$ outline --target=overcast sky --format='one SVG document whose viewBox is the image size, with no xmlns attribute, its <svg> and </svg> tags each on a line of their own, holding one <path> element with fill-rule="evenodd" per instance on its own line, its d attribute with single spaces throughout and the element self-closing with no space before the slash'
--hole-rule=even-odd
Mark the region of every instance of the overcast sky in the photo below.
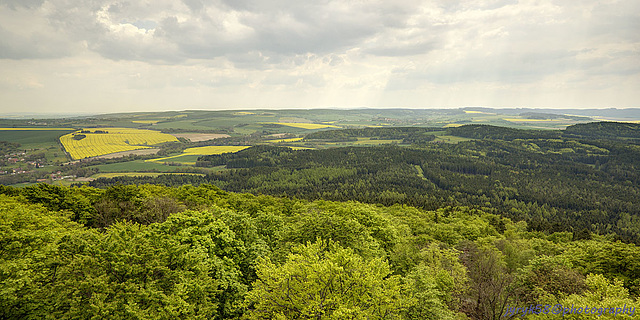
<svg viewBox="0 0 640 320">
<path fill-rule="evenodd" d="M 640 107 L 640 0 L 572 0 L 356 0 L 141 0 L 137 1 L 95 0 L 0 0 L 0 113 L 31 112 L 96 113 L 130 111 L 200 109 L 355 107 L 385 107 L 430 108 L 472 106 L 505 107 Z"/>
</svg>

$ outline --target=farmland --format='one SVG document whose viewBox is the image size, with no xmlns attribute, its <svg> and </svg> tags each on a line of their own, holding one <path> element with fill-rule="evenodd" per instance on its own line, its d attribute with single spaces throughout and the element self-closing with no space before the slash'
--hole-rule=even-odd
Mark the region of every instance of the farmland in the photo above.
<svg viewBox="0 0 640 320">
<path fill-rule="evenodd" d="M 166 157 L 147 160 L 149 162 L 182 162 L 190 164 L 195 164 L 195 160 L 202 155 L 208 155 L 237 152 L 244 149 L 248 148 L 250 146 L 206 146 L 202 147 L 196 147 L 185 149 L 183 153 L 177 155 Z"/>
<path fill-rule="evenodd" d="M 73 128 L 67 129 L 49 128 L 0 128 L 0 141 L 7 141 L 21 144 L 25 148 L 45 148 L 52 145 L 56 145 L 59 137 L 74 130 Z"/>
<path fill-rule="evenodd" d="M 287 126 L 296 128 L 309 129 L 316 129 L 335 128 L 341 128 L 338 126 L 326 124 L 303 123 L 297 123 L 279 122 L 271 123 L 283 126 Z"/>
<path fill-rule="evenodd" d="M 177 141 L 177 139 L 173 136 L 156 131 L 125 128 L 103 128 L 99 130 L 79 130 L 61 137 L 60 141 L 71 158 L 75 160 L 119 152 L 148 148 L 152 145 L 156 145 L 164 142 Z"/>
<path fill-rule="evenodd" d="M 301 141 L 304 139 L 301 137 L 297 137 L 299 138 L 292 138 L 280 139 L 266 140 L 266 142 L 274 143 L 289 142 L 294 142 Z"/>
<path fill-rule="evenodd" d="M 49 127 L 41 128 L 26 127 L 24 128 L 0 128 L 0 131 L 64 131 L 75 130 L 72 128 L 47 128 Z"/>
<path fill-rule="evenodd" d="M 120 162 L 107 164 L 103 164 L 91 166 L 88 168 L 95 169 L 101 173 L 118 172 L 143 172 L 147 171 L 162 172 L 171 172 L 175 171 L 176 167 L 169 166 L 162 163 L 149 162 L 142 160 L 132 160 L 134 161 Z"/>
<path fill-rule="evenodd" d="M 121 172 L 191 172 L 200 156 L 240 151 L 248 146 L 270 144 L 289 147 L 295 150 L 343 147 L 362 147 L 389 144 L 407 146 L 417 141 L 389 136 L 360 136 L 347 139 L 306 139 L 310 135 L 324 130 L 407 127 L 437 127 L 443 130 L 429 132 L 435 143 L 457 143 L 470 139 L 449 134 L 447 130 L 470 124 L 485 124 L 524 129 L 563 129 L 570 125 L 598 120 L 613 120 L 621 122 L 639 121 L 640 113 L 636 110 L 550 110 L 516 109 L 462 108 L 457 109 L 372 109 L 338 110 L 321 109 L 301 110 L 250 110 L 208 111 L 196 110 L 110 114 L 74 118 L 32 119 L 0 119 L 0 140 L 20 145 L 3 154 L 6 160 L 1 169 L 0 184 L 34 183 L 38 181 L 47 181 L 58 183 L 58 179 L 75 176 L 88 178 L 98 173 Z M 12 155 L 19 151 L 25 155 Z"/>
<path fill-rule="evenodd" d="M 198 142 L 222 138 L 226 138 L 231 137 L 227 134 L 217 134 L 195 133 L 178 133 L 176 134 L 171 134 L 174 136 L 178 138 L 184 138 L 192 142 Z"/>
<path fill-rule="evenodd" d="M 91 177 L 94 178 L 111 178 L 123 176 L 134 177 L 156 177 L 160 175 L 198 175 L 202 176 L 204 174 L 192 173 L 165 173 L 143 172 L 112 172 L 110 173 L 100 173 Z"/>
</svg>

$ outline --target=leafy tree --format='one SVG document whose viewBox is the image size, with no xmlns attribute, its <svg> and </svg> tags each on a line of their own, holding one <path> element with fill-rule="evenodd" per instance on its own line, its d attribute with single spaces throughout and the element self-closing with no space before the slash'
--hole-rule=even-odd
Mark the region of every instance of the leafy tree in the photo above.
<svg viewBox="0 0 640 320">
<path fill-rule="evenodd" d="M 66 210 L 74 213 L 72 217 L 73 220 L 84 224 L 88 223 L 95 211 L 94 207 L 91 204 L 91 200 L 77 190 L 49 184 L 42 183 L 35 185 L 26 187 L 22 189 L 20 193 L 32 203 L 40 203 L 50 210 L 55 211 Z"/>
<path fill-rule="evenodd" d="M 335 203 L 320 201 L 308 206 L 306 210 L 290 217 L 288 225 L 283 229 L 282 236 L 287 253 L 290 246 L 313 241 L 317 239 L 331 240 L 343 247 L 351 248 L 358 254 L 366 258 L 375 257 L 384 257 L 386 253 L 385 249 L 390 249 L 397 240 L 396 231 L 385 216 L 374 207 L 353 203 Z"/>
<path fill-rule="evenodd" d="M 534 259 L 526 266 L 521 270 L 520 286 L 523 288 L 522 293 L 522 305 L 534 305 L 542 301 L 549 300 L 553 300 L 557 301 L 573 294 L 581 294 L 586 290 L 585 277 L 578 272 L 572 269 L 571 263 L 565 258 L 561 256 L 541 256 Z"/>
<path fill-rule="evenodd" d="M 474 242 L 462 242 L 459 249 L 462 251 L 461 260 L 466 267 L 469 280 L 469 286 L 462 299 L 460 309 L 473 319 L 488 319 L 496 320 L 500 319 L 506 307 L 515 302 L 518 295 L 517 288 L 514 284 L 514 276 L 508 273 L 506 266 L 498 250 L 491 248 L 478 247 Z"/>
<path fill-rule="evenodd" d="M 399 319 L 402 309 L 408 303 L 403 296 L 403 289 L 399 277 L 390 275 L 389 264 L 378 258 L 366 260 L 356 254 L 350 249 L 344 249 L 330 241 L 319 240 L 296 248 L 283 265 L 277 265 L 266 259 L 261 259 L 258 265 L 258 279 L 247 296 L 249 307 L 246 318 L 253 319 Z"/>
<path fill-rule="evenodd" d="M 629 296 L 628 290 L 624 288 L 622 282 L 616 279 L 612 281 L 606 279 L 603 275 L 589 274 L 586 278 L 585 283 L 587 287 L 587 291 L 582 294 L 573 294 L 559 301 L 545 301 L 551 305 L 550 312 L 542 312 L 537 315 L 529 315 L 530 319 L 587 319 L 596 317 L 599 319 L 615 319 L 626 318 L 630 316 L 636 317 L 640 304 Z M 562 312 L 557 306 L 554 313 L 553 307 L 556 305 L 562 306 Z"/>
<path fill-rule="evenodd" d="M 0 195 L 0 319 L 40 319 L 45 318 L 50 307 L 46 300 L 42 299 L 43 289 L 43 284 L 55 282 L 56 276 L 56 270 L 61 264 L 58 258 L 59 253 L 58 241 L 66 236 L 83 231 L 81 226 L 71 221 L 66 216 L 47 211 L 41 205 L 25 204 L 4 195 Z"/>
<path fill-rule="evenodd" d="M 419 255 L 422 261 L 408 273 L 407 280 L 414 303 L 409 306 L 403 314 L 405 319 L 456 319 L 464 316 L 453 311 L 460 303 L 459 299 L 462 294 L 467 281 L 465 268 L 458 259 L 459 251 L 451 249 L 443 249 L 434 243 L 423 249 Z"/>
<path fill-rule="evenodd" d="M 620 242 L 615 242 L 590 240 L 588 241 L 577 241 L 570 244 L 562 256 L 568 260 L 577 270 L 586 275 L 592 273 L 597 274 L 601 274 L 611 280 L 615 278 L 621 280 L 632 295 L 637 296 L 640 292 L 640 262 L 637 258 L 640 254 L 640 248 L 637 246 Z"/>
</svg>

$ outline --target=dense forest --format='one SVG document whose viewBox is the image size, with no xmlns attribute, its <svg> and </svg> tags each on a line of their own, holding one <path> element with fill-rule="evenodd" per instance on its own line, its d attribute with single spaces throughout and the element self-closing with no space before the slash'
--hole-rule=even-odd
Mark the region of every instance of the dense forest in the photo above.
<svg viewBox="0 0 640 320">
<path fill-rule="evenodd" d="M 315 141 L 319 140 L 335 142 L 352 141 L 357 141 L 357 138 L 370 138 L 384 140 L 390 140 L 401 139 L 405 143 L 421 143 L 433 141 L 435 137 L 430 133 L 443 130 L 440 128 L 414 127 L 385 127 L 381 128 L 366 128 L 354 129 L 332 130 L 321 131 L 308 134 L 304 137 L 306 141 Z"/>
<path fill-rule="evenodd" d="M 634 317 L 640 291 L 640 219 L 639 124 L 593 124 L 572 126 L 563 131 L 540 131 L 473 125 L 445 129 L 448 135 L 462 138 L 458 144 L 436 142 L 433 128 L 373 128 L 325 131 L 307 135 L 304 140 L 349 141 L 360 138 L 404 141 L 400 144 L 296 151 L 284 146 L 257 145 L 235 153 L 199 157 L 197 170 L 222 169 L 206 175 L 171 175 L 102 179 L 73 187 L 39 184 L 20 188 L 0 186 L 0 319 L 493 319 L 579 319 L 596 315 L 602 319 Z"/>
<path fill-rule="evenodd" d="M 615 235 L 616 239 L 637 244 L 640 240 L 640 147 L 632 140 L 640 137 L 640 125 L 634 124 L 606 125 L 595 123 L 570 127 L 565 131 L 522 130 L 482 125 L 472 125 L 446 129 L 449 135 L 475 139 L 454 144 L 434 143 L 416 137 L 431 137 L 430 128 L 377 128 L 327 131 L 309 135 L 304 139 L 349 139 L 353 137 L 388 137 L 421 141 L 410 146 L 384 145 L 369 147 L 347 147 L 316 150 L 294 150 L 285 147 L 257 146 L 235 153 L 200 157 L 197 164 L 202 167 L 223 166 L 229 169 L 204 176 L 161 176 L 157 178 L 123 177 L 92 181 L 91 186 L 102 187 L 116 184 L 153 183 L 173 185 L 210 183 L 229 191 L 294 197 L 312 200 L 356 201 L 383 205 L 404 204 L 429 210 L 450 206 L 467 206 L 519 221 L 526 221 L 530 231 L 574 231 L 577 236 L 589 238 L 591 233 Z M 590 138 L 595 130 L 603 133 L 599 139 Z"/>
<path fill-rule="evenodd" d="M 89 187 L 72 188 L 41 184 L 23 188 L 0 187 L 0 319 L 438 319 L 499 319 L 522 318 L 522 307 L 538 306 L 539 315 L 527 314 L 527 319 L 561 319 L 571 305 L 604 319 L 635 315 L 640 284 L 640 248 L 597 235 L 577 241 L 574 233 L 528 231 L 526 222 L 518 222 L 471 207 L 444 207 L 433 211 L 404 205 L 385 206 L 353 202 L 312 201 L 227 192 L 211 185 L 168 187 L 156 185 L 119 185 L 101 189 Z"/>
</svg>

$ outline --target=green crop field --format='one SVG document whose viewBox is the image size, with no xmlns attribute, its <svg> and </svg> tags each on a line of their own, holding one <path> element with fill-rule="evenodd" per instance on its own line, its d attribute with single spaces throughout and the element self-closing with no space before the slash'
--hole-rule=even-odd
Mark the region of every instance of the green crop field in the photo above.
<svg viewBox="0 0 640 320">
<path fill-rule="evenodd" d="M 158 163 L 171 162 L 185 163 L 186 164 L 193 165 L 199 156 L 216 154 L 229 153 L 236 152 L 247 148 L 250 146 L 207 146 L 203 147 L 197 147 L 185 149 L 183 153 L 177 155 L 153 159 L 148 160 L 145 162 L 154 162 Z"/>
<path fill-rule="evenodd" d="M 146 162 L 143 160 L 137 160 L 133 161 L 99 165 L 88 167 L 91 168 L 97 168 L 101 172 L 125 172 L 144 171 L 157 170 L 163 172 L 170 172 L 175 171 L 176 167 L 172 166 L 165 165 L 162 163 L 150 162 Z"/>
<path fill-rule="evenodd" d="M 147 163 L 177 163 L 179 164 L 193 166 L 196 162 L 198 158 L 202 156 L 203 155 L 185 154 L 181 154 L 179 155 L 161 158 L 157 159 L 147 160 Z"/>
<path fill-rule="evenodd" d="M 144 176 L 156 177 L 160 175 L 164 175 L 168 174 L 173 175 L 198 175 L 202 176 L 205 174 L 193 173 L 179 173 L 173 172 L 169 173 L 163 172 L 165 173 L 143 172 L 112 172 L 108 173 L 101 173 L 93 175 L 91 178 L 110 178 L 122 176 L 135 177 L 146 177 Z"/>
<path fill-rule="evenodd" d="M 375 139 L 363 138 L 359 138 L 358 141 L 354 141 L 353 144 L 356 145 L 376 145 L 385 144 L 398 143 L 402 143 L 402 140 L 391 140 Z"/>
<path fill-rule="evenodd" d="M 43 129 L 45 128 L 30 129 L 20 128 L 19 130 L 15 128 L 0 128 L 0 141 L 7 141 L 21 144 L 23 148 L 31 149 L 34 148 L 44 148 L 53 145 L 57 145 L 59 137 L 73 131 L 75 129 Z"/>
</svg>

